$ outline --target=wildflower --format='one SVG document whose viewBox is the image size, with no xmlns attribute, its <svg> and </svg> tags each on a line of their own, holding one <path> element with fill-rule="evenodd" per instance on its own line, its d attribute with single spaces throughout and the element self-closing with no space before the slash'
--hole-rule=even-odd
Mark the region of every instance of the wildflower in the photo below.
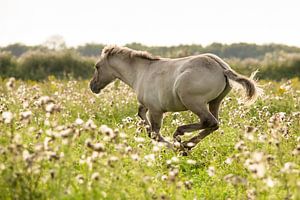
<svg viewBox="0 0 300 200">
<path fill-rule="evenodd" d="M 97 172 L 95 172 L 91 175 L 91 179 L 97 181 L 99 180 L 100 176 L 101 175 Z"/>
<path fill-rule="evenodd" d="M 264 182 L 265 182 L 267 186 L 271 188 L 275 186 L 275 181 L 271 179 L 273 178 L 269 177 L 265 179 L 264 178 Z"/>
<path fill-rule="evenodd" d="M 96 129 L 97 127 L 94 123 L 92 119 L 90 119 L 85 123 L 85 127 L 88 129 Z"/>
<path fill-rule="evenodd" d="M 73 129 L 69 128 L 68 128 L 64 130 L 62 130 L 59 134 L 60 136 L 64 138 L 68 137 L 73 133 Z"/>
<path fill-rule="evenodd" d="M 132 147 L 131 146 L 127 146 L 126 148 L 125 146 L 125 152 L 127 153 L 132 152 Z"/>
<path fill-rule="evenodd" d="M 241 140 L 237 143 L 236 143 L 234 148 L 241 151 L 246 149 L 246 146 L 243 140 Z"/>
<path fill-rule="evenodd" d="M 138 154 L 132 154 L 131 156 L 132 160 L 136 161 L 140 161 L 138 160 L 140 159 Z"/>
<path fill-rule="evenodd" d="M 175 169 L 173 169 L 170 171 L 169 172 L 168 177 L 170 181 L 174 182 L 176 178 L 179 173 L 179 171 L 176 167 Z"/>
<path fill-rule="evenodd" d="M 99 129 L 99 130 L 101 133 L 106 135 L 110 137 L 111 138 L 113 138 L 115 135 L 112 129 L 110 128 L 106 125 L 101 125 Z"/>
<path fill-rule="evenodd" d="M 166 181 L 168 178 L 168 176 L 164 175 L 162 175 L 161 178 L 162 181 Z"/>
<path fill-rule="evenodd" d="M 93 145 L 92 144 L 92 149 L 95 151 L 99 152 L 103 152 L 105 150 L 105 146 L 101 143 L 97 143 Z"/>
<path fill-rule="evenodd" d="M 292 152 L 293 155 L 299 155 L 300 153 L 300 145 L 297 145 L 297 146 Z"/>
<path fill-rule="evenodd" d="M 246 192 L 247 194 L 247 198 L 250 200 L 255 200 L 256 199 L 256 195 L 257 193 L 255 189 L 254 188 L 250 188 L 252 189 L 248 189 Z"/>
<path fill-rule="evenodd" d="M 53 101 L 49 96 L 44 96 L 40 97 L 37 101 L 36 104 L 40 106 L 43 105 L 45 105 L 49 103 L 54 103 L 54 99 Z"/>
<path fill-rule="evenodd" d="M 48 113 L 52 113 L 51 114 L 55 112 L 59 112 L 60 111 L 60 107 L 52 102 L 48 103 L 45 107 L 45 111 Z"/>
<path fill-rule="evenodd" d="M 145 138 L 141 137 L 135 137 L 134 140 L 139 143 L 141 143 L 145 142 Z"/>
<path fill-rule="evenodd" d="M 79 126 L 81 126 L 84 122 L 82 119 L 78 118 L 75 120 L 75 124 Z"/>
<path fill-rule="evenodd" d="M 24 101 L 22 104 L 23 108 L 26 109 L 29 107 L 29 102 L 28 101 Z"/>
<path fill-rule="evenodd" d="M 22 139 L 21 135 L 20 134 L 16 134 L 13 139 L 13 142 L 18 145 L 22 145 L 23 140 Z"/>
<path fill-rule="evenodd" d="M 291 162 L 287 162 L 283 165 L 285 166 L 280 170 L 282 173 L 289 173 L 293 172 L 294 169 L 296 165 L 294 165 L 296 164 Z"/>
<path fill-rule="evenodd" d="M 195 160 L 188 159 L 186 162 L 188 163 L 186 164 L 195 165 L 197 162 Z"/>
<path fill-rule="evenodd" d="M 27 162 L 29 162 L 31 160 L 32 156 L 28 151 L 29 150 L 24 150 L 22 153 L 23 160 Z"/>
<path fill-rule="evenodd" d="M 11 123 L 13 119 L 13 114 L 9 111 L 4 112 L 2 113 L 2 117 L 4 121 L 5 124 L 10 124 Z"/>
<path fill-rule="evenodd" d="M 15 86 L 15 79 L 16 78 L 13 77 L 9 78 L 8 83 L 7 81 L 6 86 L 8 90 L 12 90 Z"/>
<path fill-rule="evenodd" d="M 155 155 L 153 154 L 147 154 L 149 155 L 145 155 L 144 158 L 145 160 L 150 161 L 155 161 Z"/>
<path fill-rule="evenodd" d="M 239 176 L 233 174 L 229 174 L 225 176 L 224 179 L 225 181 L 232 184 L 232 185 L 245 184 L 246 184 L 246 179 L 243 178 Z"/>
<path fill-rule="evenodd" d="M 193 182 L 191 181 L 185 181 L 184 184 L 185 188 L 189 190 L 193 189 L 192 188 Z"/>
<path fill-rule="evenodd" d="M 21 118 L 21 121 L 25 121 L 29 120 L 32 115 L 32 112 L 30 111 L 24 111 L 26 112 L 21 112 L 20 114 Z"/>
<path fill-rule="evenodd" d="M 265 177 L 264 176 L 266 172 L 266 168 L 264 164 L 265 163 L 259 162 L 261 163 L 255 163 L 248 165 L 249 172 L 250 170 L 254 175 L 255 176 L 259 178 Z"/>
<path fill-rule="evenodd" d="M 175 156 L 171 158 L 171 161 L 174 163 L 178 163 L 179 161 L 178 157 Z"/>
<path fill-rule="evenodd" d="M 154 146 L 153 147 L 152 151 L 155 152 L 159 152 L 160 150 L 160 148 L 156 145 Z"/>
<path fill-rule="evenodd" d="M 230 157 L 228 157 L 224 162 L 229 165 L 231 165 L 233 161 L 234 160 Z"/>
<path fill-rule="evenodd" d="M 83 184 L 84 183 L 84 179 L 83 175 L 80 174 L 76 176 L 76 180 L 79 184 Z"/>
<path fill-rule="evenodd" d="M 211 177 L 215 175 L 215 168 L 212 166 L 210 166 L 207 171 L 208 175 Z"/>
<path fill-rule="evenodd" d="M 115 156 L 111 156 L 108 161 L 108 165 L 111 167 L 115 167 L 114 166 L 113 164 L 117 162 L 119 159 L 119 158 Z"/>
</svg>

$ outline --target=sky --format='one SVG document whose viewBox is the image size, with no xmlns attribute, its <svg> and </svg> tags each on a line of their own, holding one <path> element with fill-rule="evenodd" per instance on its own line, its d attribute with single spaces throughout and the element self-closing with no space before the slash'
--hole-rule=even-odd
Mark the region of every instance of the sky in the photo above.
<svg viewBox="0 0 300 200">
<path fill-rule="evenodd" d="M 98 43 L 123 45 L 127 43 L 136 42 L 148 45 L 161 45 L 196 44 L 206 45 L 216 42 L 231 44 L 232 43 L 243 42 L 263 44 L 270 43 L 278 43 L 296 46 L 300 46 L 300 0 L 204 0 L 186 0 L 182 1 L 176 0 L 99 0 L 0 0 L 0 46 L 5 46 L 14 43 L 22 43 L 28 45 L 36 45 L 44 43 L 48 38 L 54 35 L 59 35 L 64 38 L 68 46 L 75 46 L 87 43 Z"/>
</svg>

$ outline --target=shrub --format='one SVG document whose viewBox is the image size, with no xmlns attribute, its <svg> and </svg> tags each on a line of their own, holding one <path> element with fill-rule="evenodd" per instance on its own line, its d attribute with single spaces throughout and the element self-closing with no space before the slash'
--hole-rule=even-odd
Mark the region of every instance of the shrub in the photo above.
<svg viewBox="0 0 300 200">
<path fill-rule="evenodd" d="M 63 50 L 65 51 L 53 52 L 55 51 L 43 52 L 37 51 L 29 52 L 23 55 L 19 60 L 18 71 L 21 76 L 20 77 L 24 79 L 41 80 L 46 78 L 51 75 L 57 78 L 66 78 L 70 77 L 79 78 L 88 78 L 92 76 L 93 67 L 94 61 L 91 59 L 85 58 L 78 55 L 74 51 Z"/>
<path fill-rule="evenodd" d="M 17 64 L 16 60 L 10 53 L 6 52 L 0 52 L 0 73 L 2 77 L 6 77 L 13 76 L 15 73 L 16 68 Z"/>
</svg>

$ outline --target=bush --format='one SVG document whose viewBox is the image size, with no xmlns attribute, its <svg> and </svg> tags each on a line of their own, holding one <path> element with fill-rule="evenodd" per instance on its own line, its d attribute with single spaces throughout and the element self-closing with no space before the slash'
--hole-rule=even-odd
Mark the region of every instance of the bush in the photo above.
<svg viewBox="0 0 300 200">
<path fill-rule="evenodd" d="M 275 53 L 266 54 L 262 60 L 251 58 L 240 60 L 242 59 L 226 59 L 230 66 L 238 72 L 245 75 L 250 75 L 252 71 L 259 70 L 258 77 L 260 79 L 274 80 L 289 79 L 296 77 L 300 77 L 300 54 L 298 53 L 273 52 Z"/>
<path fill-rule="evenodd" d="M 45 52 L 36 51 L 34 52 L 29 52 L 25 54 L 19 59 L 18 72 L 21 78 L 25 79 L 38 80 L 46 79 L 50 75 L 54 76 L 57 78 L 66 78 L 70 77 L 77 78 L 83 78 L 83 79 L 87 78 L 92 77 L 93 70 L 92 66 L 94 65 L 94 60 L 82 57 L 78 55 L 73 51 L 63 50 L 65 51 L 53 52 L 55 51 Z"/>
<path fill-rule="evenodd" d="M 0 52 L 0 75 L 3 77 L 9 77 L 14 75 L 16 71 L 16 68 L 17 64 L 16 59 L 10 54 L 12 53 L 4 52 Z"/>
</svg>

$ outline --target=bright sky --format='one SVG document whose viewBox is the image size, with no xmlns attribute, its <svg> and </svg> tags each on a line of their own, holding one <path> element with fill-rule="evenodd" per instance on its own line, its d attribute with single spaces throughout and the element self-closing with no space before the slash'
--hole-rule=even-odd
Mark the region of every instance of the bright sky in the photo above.
<svg viewBox="0 0 300 200">
<path fill-rule="evenodd" d="M 133 42 L 138 42 L 149 45 L 166 45 L 189 44 L 193 43 L 205 45 L 215 42 L 228 43 L 240 42 L 263 43 L 281 43 L 291 45 L 300 46 L 300 0 L 203 0 L 150 0 L 146 1 L 138 0 L 15 0 L 0 0 L 0 46 L 18 42 L 31 45 L 40 44 L 53 35 L 62 35 L 69 46 L 74 46 L 90 42 L 122 45 Z"/>
</svg>

